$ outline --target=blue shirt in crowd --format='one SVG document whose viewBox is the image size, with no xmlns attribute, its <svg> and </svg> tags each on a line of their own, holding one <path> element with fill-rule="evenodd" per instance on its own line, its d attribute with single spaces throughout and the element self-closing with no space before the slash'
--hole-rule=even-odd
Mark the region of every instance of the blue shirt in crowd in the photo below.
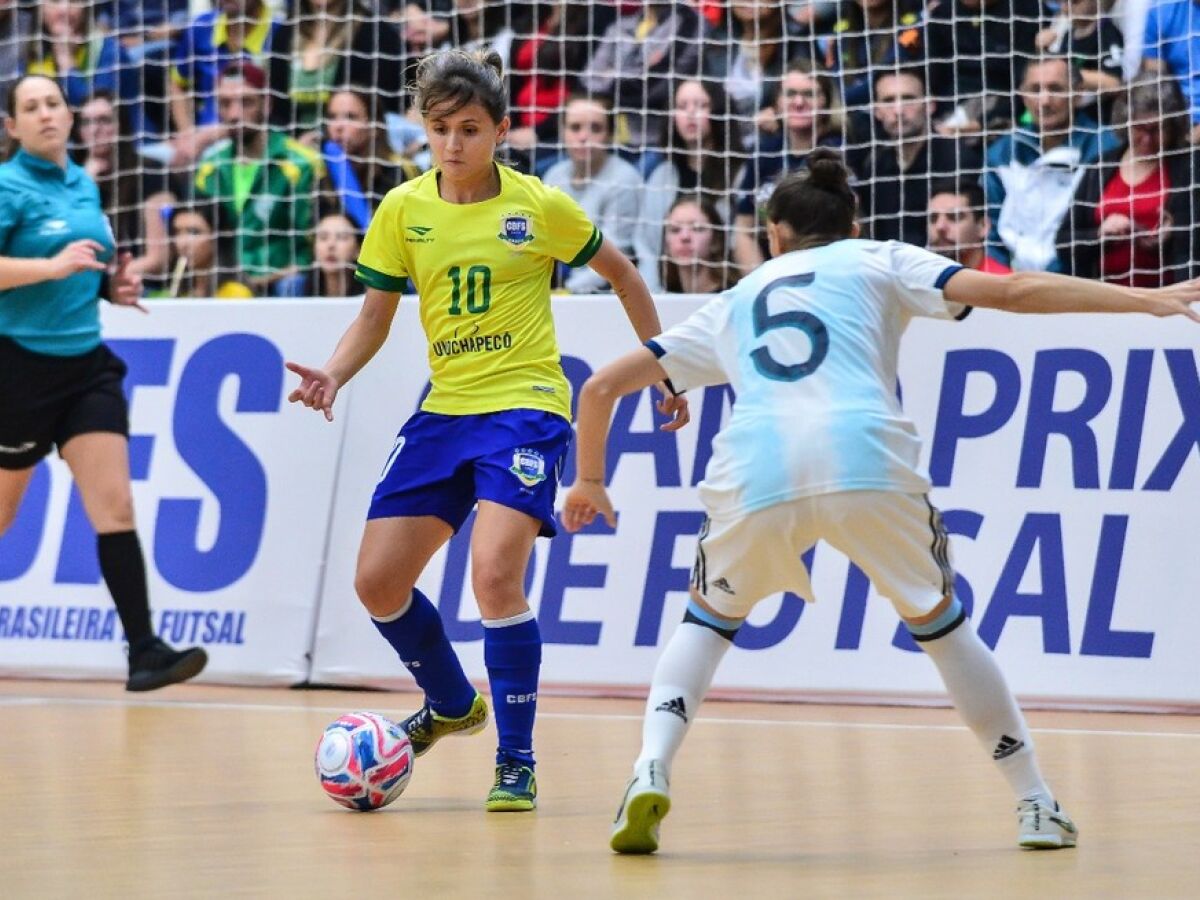
<svg viewBox="0 0 1200 900">
<path fill-rule="evenodd" d="M 1160 60 L 1178 80 L 1182 91 L 1190 107 L 1193 124 L 1200 125 L 1200 0 L 1159 0 L 1149 10 L 1144 39 L 1144 57 L 1149 60 Z"/>
</svg>

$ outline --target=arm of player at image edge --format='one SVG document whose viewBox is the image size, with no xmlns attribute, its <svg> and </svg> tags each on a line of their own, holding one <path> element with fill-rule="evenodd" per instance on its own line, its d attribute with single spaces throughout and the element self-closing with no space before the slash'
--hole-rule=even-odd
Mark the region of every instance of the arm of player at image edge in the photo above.
<svg viewBox="0 0 1200 900">
<path fill-rule="evenodd" d="M 606 447 L 614 405 L 620 398 L 666 379 L 667 374 L 652 351 L 642 346 L 597 371 L 587 379 L 580 392 L 576 419 L 577 463 L 577 478 L 565 500 L 562 515 L 563 525 L 573 533 L 592 523 L 599 513 L 611 528 L 616 526 L 616 515 L 604 485 L 606 469 Z"/>
<path fill-rule="evenodd" d="M 1019 313 L 1143 313 L 1160 317 L 1181 315 L 1200 323 L 1200 317 L 1190 305 L 1200 300 L 1200 278 L 1154 289 L 1126 287 L 1092 280 L 1045 272 L 1020 272 L 1008 275 L 993 275 L 963 268 L 950 276 L 943 289 L 944 298 L 952 302 L 975 307 L 990 308 Z"/>
<path fill-rule="evenodd" d="M 653 298 L 636 267 L 614 244 L 605 239 L 588 265 L 611 285 L 640 341 L 647 341 L 661 333 L 662 327 Z M 674 432 L 690 422 L 688 402 L 681 392 L 677 394 L 665 376 L 659 389 L 664 397 L 656 404 L 660 413 L 672 418 L 661 430 Z"/>
<path fill-rule="evenodd" d="M 288 396 L 288 402 L 298 402 L 309 408 L 323 412 L 327 421 L 333 422 L 333 405 L 339 390 L 372 359 L 387 339 L 401 294 L 368 287 L 363 304 L 358 314 L 341 338 L 329 360 L 320 368 L 313 368 L 289 361 L 284 364 L 288 370 L 300 376 L 301 382 Z"/>
</svg>

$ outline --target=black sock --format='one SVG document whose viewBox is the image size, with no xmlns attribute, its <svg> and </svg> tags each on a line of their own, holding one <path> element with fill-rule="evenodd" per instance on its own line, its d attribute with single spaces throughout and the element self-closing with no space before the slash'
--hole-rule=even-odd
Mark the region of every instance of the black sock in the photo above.
<svg viewBox="0 0 1200 900">
<path fill-rule="evenodd" d="M 101 572 L 116 606 L 131 652 L 154 637 L 151 622 L 145 566 L 140 543 L 136 531 L 131 530 L 126 532 L 99 534 L 97 540 L 97 550 Z"/>
</svg>

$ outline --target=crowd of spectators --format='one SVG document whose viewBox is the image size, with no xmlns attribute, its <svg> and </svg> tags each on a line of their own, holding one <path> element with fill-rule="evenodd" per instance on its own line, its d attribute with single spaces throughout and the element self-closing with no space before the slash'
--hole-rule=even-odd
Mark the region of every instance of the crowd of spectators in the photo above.
<svg viewBox="0 0 1200 900">
<path fill-rule="evenodd" d="M 131 253 L 152 297 L 348 296 L 362 291 L 351 276 L 359 241 L 384 193 L 432 166 L 422 126 L 404 91 L 421 56 L 440 47 L 495 48 L 505 61 L 513 119 L 504 159 L 572 195 L 658 292 L 722 291 L 765 258 L 762 212 L 775 184 L 820 145 L 841 148 L 856 175 L 864 237 L 914 242 L 986 271 L 1053 270 L 1145 287 L 1200 276 L 1200 0 L 525 0 L 195 0 L 0 0 L 0 105 L 16 75 L 35 71 L 58 79 L 75 111 L 74 155 L 97 182 L 119 244 Z M 556 276 L 560 289 L 584 295 L 608 288 L 594 272 L 564 268 Z"/>
</svg>

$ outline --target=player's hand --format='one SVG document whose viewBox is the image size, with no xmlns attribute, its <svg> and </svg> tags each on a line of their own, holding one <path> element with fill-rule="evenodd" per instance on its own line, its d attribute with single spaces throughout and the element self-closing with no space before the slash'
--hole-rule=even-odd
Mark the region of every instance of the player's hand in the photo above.
<svg viewBox="0 0 1200 900">
<path fill-rule="evenodd" d="M 672 421 L 660 426 L 660 430 L 671 432 L 683 428 L 690 420 L 690 412 L 687 398 L 682 394 L 673 395 L 664 382 L 657 386 L 663 398 L 657 402 L 656 407 L 661 414 L 672 417 Z"/>
<path fill-rule="evenodd" d="M 98 259 L 98 255 L 104 252 L 104 248 L 99 242 L 89 239 L 81 239 L 69 243 L 49 260 L 51 280 L 60 280 L 83 271 L 106 271 L 107 265 Z"/>
<path fill-rule="evenodd" d="M 291 362 L 286 362 L 284 367 L 301 377 L 301 384 L 288 395 L 288 402 L 299 402 L 308 408 L 322 411 L 327 421 L 332 422 L 334 418 L 332 408 L 339 389 L 338 381 L 321 369 L 307 367 Z"/>
<path fill-rule="evenodd" d="M 1200 324 L 1200 316 L 1191 307 L 1192 303 L 1200 302 L 1200 278 L 1171 285 L 1161 288 L 1149 290 L 1146 293 L 1153 302 L 1150 312 L 1155 316 L 1164 317 L 1174 315 L 1182 315 Z"/>
<path fill-rule="evenodd" d="M 577 480 L 567 495 L 562 513 L 562 520 L 565 528 L 573 534 L 594 521 L 597 514 L 601 514 L 610 528 L 616 528 L 616 515 L 604 485 L 596 481 Z"/>
<path fill-rule="evenodd" d="M 130 270 L 130 264 L 132 260 L 132 253 L 125 252 L 120 254 L 117 264 L 110 276 L 109 289 L 110 296 L 109 301 L 116 305 L 133 307 L 144 313 L 149 312 L 140 302 L 142 291 L 142 280 L 140 274 Z"/>
</svg>

